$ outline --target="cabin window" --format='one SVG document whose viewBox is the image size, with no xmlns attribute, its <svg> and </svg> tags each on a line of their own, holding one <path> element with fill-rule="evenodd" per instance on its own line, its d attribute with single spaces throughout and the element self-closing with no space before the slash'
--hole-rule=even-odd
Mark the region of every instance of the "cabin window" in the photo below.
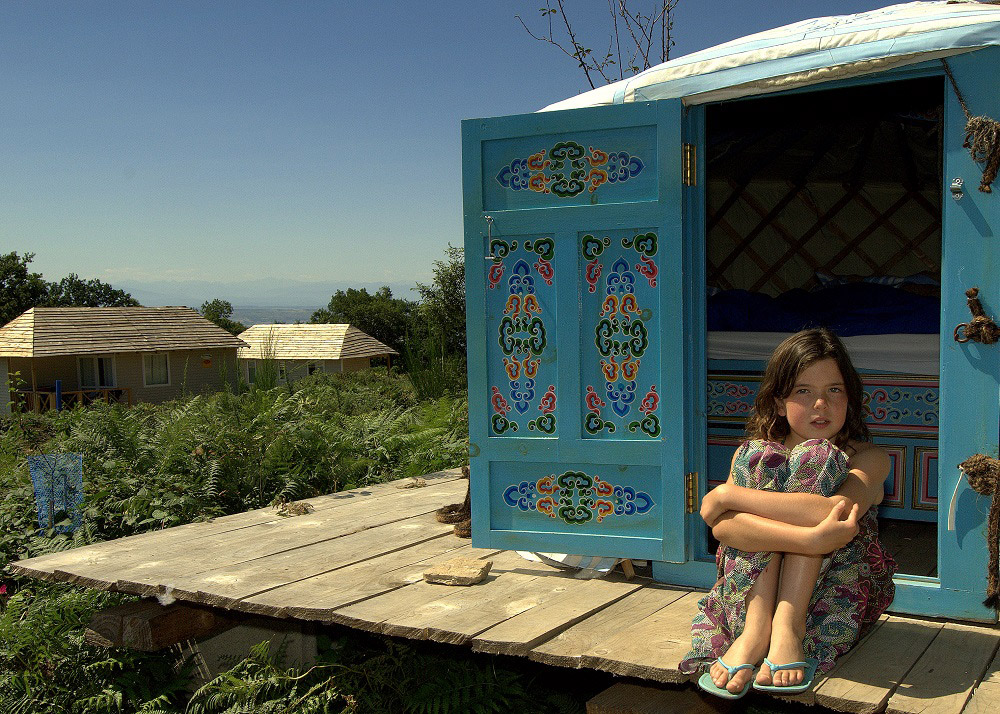
<svg viewBox="0 0 1000 714">
<path fill-rule="evenodd" d="M 247 361 L 247 383 L 251 385 L 254 384 L 255 377 L 256 371 L 256 363 L 253 361 Z"/>
<path fill-rule="evenodd" d="M 322 372 L 322 366 L 314 362 L 308 362 L 307 365 L 307 374 L 312 375 L 318 372 Z"/>
<path fill-rule="evenodd" d="M 283 361 L 278 363 L 278 381 L 284 381 L 287 379 L 287 375 L 285 363 Z"/>
<path fill-rule="evenodd" d="M 108 388 L 116 386 L 113 356 L 86 356 L 78 358 L 78 362 L 81 388 L 85 389 L 92 388 Z"/>
<path fill-rule="evenodd" d="M 159 354 L 146 354 L 143 356 L 144 378 L 144 386 L 156 386 L 169 385 L 169 361 L 167 352 Z"/>
</svg>

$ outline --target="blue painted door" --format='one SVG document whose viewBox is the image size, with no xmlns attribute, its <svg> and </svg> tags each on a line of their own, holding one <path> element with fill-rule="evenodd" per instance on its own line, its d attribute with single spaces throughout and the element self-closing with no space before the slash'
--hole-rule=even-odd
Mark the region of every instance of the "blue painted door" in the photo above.
<svg viewBox="0 0 1000 714">
<path fill-rule="evenodd" d="M 1000 374 L 1000 345 L 960 344 L 953 337 L 954 326 L 971 319 L 964 291 L 977 286 L 987 315 L 1000 316 L 1000 254 L 997 250 L 1000 228 L 1000 184 L 994 184 L 992 194 L 977 191 L 983 169 L 971 160 L 967 149 L 962 147 L 966 117 L 951 86 L 945 79 L 942 253 L 940 399 L 937 463 L 938 483 L 938 579 L 897 578 L 897 595 L 892 609 L 905 612 L 993 620 L 996 614 L 983 607 L 988 558 L 983 524 L 990 500 L 977 495 L 964 480 L 957 465 L 976 452 L 996 456 L 1000 431 L 1000 404 L 997 399 Z M 993 47 L 948 59 L 969 108 L 974 114 L 1000 117 L 1000 101 L 993 69 L 1000 60 L 1000 48 Z M 964 179 L 964 195 L 957 201 L 951 197 L 950 186 L 954 178 Z M 955 493 L 955 529 L 948 528 L 949 505 Z"/>
<path fill-rule="evenodd" d="M 683 240 L 681 226 L 681 109 L 679 100 L 463 121 L 463 149 L 473 527 L 474 546 L 677 561 L 684 560 L 684 435 L 690 413 L 683 363 Z"/>
</svg>

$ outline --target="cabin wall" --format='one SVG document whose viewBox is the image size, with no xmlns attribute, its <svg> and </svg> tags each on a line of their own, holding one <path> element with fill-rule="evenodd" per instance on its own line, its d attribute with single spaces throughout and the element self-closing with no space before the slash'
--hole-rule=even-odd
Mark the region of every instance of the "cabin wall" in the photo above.
<svg viewBox="0 0 1000 714">
<path fill-rule="evenodd" d="M 357 358 L 349 358 L 341 360 L 343 366 L 342 369 L 343 372 L 356 372 L 371 368 L 371 359 L 367 357 L 359 357 Z"/>
<path fill-rule="evenodd" d="M 35 384 L 39 389 L 49 390 L 54 389 L 56 380 L 61 380 L 61 388 L 65 391 L 79 390 L 79 374 L 76 357 L 71 355 L 29 359 L 31 358 L 9 358 L 10 379 L 16 380 L 15 387 L 21 390 L 30 390 L 32 386 L 32 362 L 34 362 Z"/>
<path fill-rule="evenodd" d="M 283 365 L 288 379 L 295 380 L 309 376 L 308 365 L 315 364 L 318 368 L 318 372 L 327 374 L 350 373 L 371 369 L 371 358 L 367 357 L 340 359 L 278 359 L 277 362 Z M 249 381 L 248 367 L 250 363 L 260 362 L 256 359 L 239 358 L 239 370 L 244 380 Z"/>
<path fill-rule="evenodd" d="M 169 353 L 169 383 L 165 385 L 144 386 L 142 353 L 120 353 L 115 355 L 115 363 L 117 386 L 131 388 L 133 402 L 158 403 L 178 398 L 185 394 L 206 394 L 218 391 L 222 388 L 224 381 L 234 386 L 237 373 L 236 348 L 225 349 L 206 349 L 173 351 Z"/>
</svg>

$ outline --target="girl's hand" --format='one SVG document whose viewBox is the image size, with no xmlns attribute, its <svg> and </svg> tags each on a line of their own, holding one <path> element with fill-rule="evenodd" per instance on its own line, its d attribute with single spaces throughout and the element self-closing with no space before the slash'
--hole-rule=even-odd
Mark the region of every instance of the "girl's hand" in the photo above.
<svg viewBox="0 0 1000 714">
<path fill-rule="evenodd" d="M 811 550 L 817 555 L 830 553 L 846 545 L 857 535 L 859 530 L 857 521 L 859 508 L 856 502 L 844 520 L 840 518 L 844 508 L 844 501 L 837 501 L 823 521 L 813 528 L 812 538 L 814 546 Z"/>
<path fill-rule="evenodd" d="M 730 509 L 726 502 L 726 497 L 728 493 L 728 483 L 724 483 L 717 486 L 705 495 L 702 501 L 700 509 L 700 514 L 704 521 L 710 528 L 714 526 L 721 515 Z"/>
</svg>

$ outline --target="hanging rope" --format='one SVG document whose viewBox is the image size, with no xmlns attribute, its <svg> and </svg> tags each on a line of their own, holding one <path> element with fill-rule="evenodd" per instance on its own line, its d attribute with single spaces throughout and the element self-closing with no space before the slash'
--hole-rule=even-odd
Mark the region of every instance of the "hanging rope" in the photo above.
<svg viewBox="0 0 1000 714">
<path fill-rule="evenodd" d="M 983 165 L 983 173 L 979 187 L 980 192 L 992 193 L 991 183 L 995 180 L 1000 169 L 1000 122 L 986 116 L 973 116 L 968 107 L 947 61 L 942 58 L 941 63 L 967 119 L 965 130 L 966 134 L 963 147 L 969 149 L 971 158 L 978 164 Z"/>
<path fill-rule="evenodd" d="M 1000 340 L 1000 329 L 994 321 L 985 314 L 978 296 L 979 290 L 976 286 L 966 291 L 967 303 L 974 318 L 968 323 L 962 323 L 955 327 L 954 340 L 960 343 L 971 341 L 987 344 L 993 344 Z"/>
<path fill-rule="evenodd" d="M 1000 460 L 976 453 L 958 466 L 966 477 L 971 487 L 978 493 L 985 496 L 992 496 L 992 503 L 989 514 L 986 534 L 989 555 L 986 598 L 983 604 L 1000 612 L 1000 587 L 998 569 L 1000 565 Z"/>
</svg>

